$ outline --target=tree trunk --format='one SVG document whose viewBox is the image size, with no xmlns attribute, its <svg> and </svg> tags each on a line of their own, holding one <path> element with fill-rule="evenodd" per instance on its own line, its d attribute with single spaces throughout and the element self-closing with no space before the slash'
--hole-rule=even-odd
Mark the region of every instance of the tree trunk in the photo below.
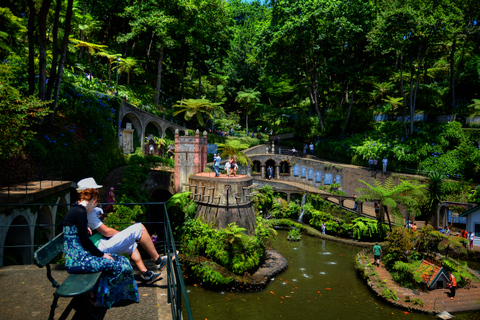
<svg viewBox="0 0 480 320">
<path fill-rule="evenodd" d="M 404 86 L 403 67 L 403 54 L 401 54 L 400 63 L 400 74 L 401 86 L 401 90 L 403 97 L 404 112 L 403 113 L 403 124 L 406 137 L 407 135 L 408 137 L 408 131 L 406 125 L 406 116 L 407 102 L 406 95 L 404 90 Z"/>
<path fill-rule="evenodd" d="M 413 87 L 415 70 L 413 63 L 413 58 L 411 58 L 410 75 L 410 93 L 409 91 L 410 104 L 409 109 L 410 107 L 410 134 L 412 134 L 413 122 L 413 115 L 414 111 L 413 102 Z"/>
<path fill-rule="evenodd" d="M 63 69 L 66 58 L 68 47 L 69 39 L 69 35 L 71 31 L 71 24 L 73 13 L 73 0 L 68 0 L 66 13 L 65 18 L 65 28 L 63 41 L 62 46 L 62 50 L 58 68 L 58 72 L 57 79 L 55 82 L 55 87 L 51 109 L 53 111 L 50 115 L 50 123 L 53 124 L 56 111 L 56 108 L 58 101 L 59 92 L 63 74 Z"/>
<path fill-rule="evenodd" d="M 40 44 L 39 67 L 39 96 L 40 100 L 45 101 L 46 99 L 46 67 L 47 45 L 47 40 L 46 36 L 47 26 L 47 18 L 51 2 L 51 0 L 44 0 L 40 9 L 39 14 L 38 20 L 39 30 Z"/>
<path fill-rule="evenodd" d="M 451 71 L 451 84 L 452 104 L 452 109 L 453 121 L 457 120 L 456 119 L 456 113 L 455 106 L 456 108 L 455 91 L 455 57 L 454 57 L 456 49 L 456 35 L 454 35 L 454 39 L 452 45 L 451 53 L 450 57 Z"/>
<path fill-rule="evenodd" d="M 83 20 L 85 20 L 86 10 L 86 0 L 83 0 L 82 3 L 82 12 Z M 82 60 L 85 52 L 85 47 L 80 47 L 79 54 L 79 60 Z M 84 32 L 80 30 L 81 35 L 80 39 L 81 41 L 85 41 L 86 40 L 85 37 Z"/>
<path fill-rule="evenodd" d="M 318 116 L 321 129 L 322 131 L 324 127 L 324 126 L 321 114 L 319 107 L 318 98 L 318 72 L 315 65 L 315 63 L 313 67 L 314 78 L 316 78 L 312 82 L 311 87 L 308 78 L 309 73 L 308 68 L 308 64 L 306 56 L 305 57 L 305 80 L 307 88 L 308 88 L 311 105 L 313 105 Z M 317 61 L 319 58 L 318 56 Z"/>
<path fill-rule="evenodd" d="M 29 9 L 28 30 L 28 45 L 29 49 L 28 60 L 28 83 L 29 87 L 28 94 L 33 95 L 35 91 L 35 66 L 34 62 L 35 50 L 35 41 L 34 37 L 35 27 L 35 19 L 36 17 L 35 4 L 33 0 L 27 0 Z"/>
<path fill-rule="evenodd" d="M 197 99 L 199 99 L 201 95 L 202 92 L 201 87 L 201 78 L 202 74 L 201 69 L 201 63 L 199 58 L 198 63 L 198 71 L 199 77 L 198 82 L 199 80 L 198 84 L 198 88 Z"/>
<path fill-rule="evenodd" d="M 187 69 L 187 58 L 186 60 L 187 52 L 187 46 L 185 45 L 184 44 L 183 51 L 182 69 L 181 76 L 182 74 L 181 83 L 181 91 L 180 100 L 184 101 L 185 91 L 185 80 Z"/>
<path fill-rule="evenodd" d="M 162 70 L 164 51 L 164 42 L 161 43 L 159 58 L 158 62 L 157 79 L 157 83 L 155 92 L 154 105 L 157 106 L 158 106 L 159 102 L 159 98 L 161 89 L 161 86 Z"/>
<path fill-rule="evenodd" d="M 89 69 L 90 77 L 90 81 L 93 82 L 92 66 L 91 58 L 91 54 L 92 53 L 88 52 Z"/>
<path fill-rule="evenodd" d="M 341 134 L 343 135 L 346 129 L 350 116 L 351 110 L 354 100 L 355 96 L 356 84 L 356 80 L 354 80 L 353 88 L 352 93 L 352 97 L 351 97 L 347 113 L 347 116 L 345 122 L 344 127 Z"/>
<path fill-rule="evenodd" d="M 246 111 L 246 133 L 248 133 L 248 106 L 247 104 Z"/>
<path fill-rule="evenodd" d="M 50 74 L 49 81 L 47 85 L 46 96 L 46 100 L 50 99 L 54 85 L 57 80 L 57 66 L 59 53 L 58 44 L 58 38 L 59 18 L 61 7 L 62 1 L 57 1 L 55 12 L 53 28 L 52 33 L 53 38 L 52 45 L 52 61 L 50 70 Z"/>
<path fill-rule="evenodd" d="M 384 205 L 382 203 L 382 206 L 383 210 L 380 210 L 380 214 L 382 215 L 382 221 L 384 218 L 385 213 L 386 215 L 388 220 L 389 226 L 390 231 L 392 231 L 392 225 L 389 213 L 388 212 L 388 208 Z"/>
</svg>

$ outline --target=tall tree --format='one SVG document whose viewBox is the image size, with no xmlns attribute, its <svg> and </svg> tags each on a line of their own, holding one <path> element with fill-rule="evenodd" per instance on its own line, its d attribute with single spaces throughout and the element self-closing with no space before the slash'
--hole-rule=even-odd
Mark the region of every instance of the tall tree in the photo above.
<svg viewBox="0 0 480 320">
<path fill-rule="evenodd" d="M 379 180 L 373 179 L 375 185 L 372 185 L 362 180 L 358 180 L 365 184 L 368 188 L 357 188 L 356 192 L 361 195 L 357 197 L 357 201 L 379 201 L 381 204 L 377 220 L 382 223 L 386 214 L 389 221 L 390 230 L 392 230 L 392 222 L 389 216 L 391 216 L 396 224 L 403 225 L 403 219 L 398 205 L 400 204 L 410 211 L 408 213 L 415 215 L 419 213 L 419 209 L 420 201 L 424 196 L 423 190 L 426 185 L 418 185 L 411 181 L 403 181 L 395 186 L 393 177 L 389 177 L 383 185 Z"/>
<path fill-rule="evenodd" d="M 246 109 L 245 115 L 246 119 L 246 132 L 248 132 L 248 115 L 251 110 L 260 102 L 260 97 L 261 93 L 259 91 L 255 91 L 255 89 L 246 89 L 243 91 L 239 91 L 235 100 L 237 102 L 241 105 Z"/>
</svg>

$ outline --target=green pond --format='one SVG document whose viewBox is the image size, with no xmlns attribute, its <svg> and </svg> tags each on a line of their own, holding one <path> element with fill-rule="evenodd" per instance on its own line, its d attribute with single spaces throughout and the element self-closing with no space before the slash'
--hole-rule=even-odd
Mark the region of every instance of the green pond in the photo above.
<svg viewBox="0 0 480 320">
<path fill-rule="evenodd" d="M 288 269 L 271 280 L 263 291 L 250 293 L 217 292 L 204 289 L 200 285 L 188 286 L 187 291 L 194 320 L 239 320 L 260 319 L 264 320 L 275 319 L 354 319 L 439 319 L 434 316 L 421 313 L 412 313 L 406 314 L 404 309 L 395 308 L 375 297 L 364 282 L 359 278 L 354 267 L 354 259 L 360 248 L 305 236 L 298 242 L 287 242 L 287 231 L 280 230 L 273 245 L 289 262 Z M 480 319 L 480 313 L 473 313 L 455 314 L 455 319 Z M 443 304 L 438 300 L 438 307 L 443 311 Z"/>
</svg>

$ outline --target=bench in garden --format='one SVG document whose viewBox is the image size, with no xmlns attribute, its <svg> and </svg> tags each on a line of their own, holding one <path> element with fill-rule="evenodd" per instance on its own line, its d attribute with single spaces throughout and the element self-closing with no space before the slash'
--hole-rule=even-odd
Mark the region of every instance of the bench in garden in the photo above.
<svg viewBox="0 0 480 320">
<path fill-rule="evenodd" d="M 53 278 L 51 273 L 50 262 L 57 257 L 59 253 L 63 251 L 64 237 L 63 232 L 37 250 L 34 255 L 34 260 L 36 265 L 41 268 L 46 267 L 47 273 L 47 277 L 52 284 L 53 287 L 57 288 L 54 294 L 54 297 L 50 312 L 49 319 L 53 320 L 55 311 L 59 297 L 75 297 L 83 294 L 93 289 L 99 278 L 100 278 L 101 272 L 82 274 L 70 274 L 61 285 Z M 66 319 L 73 307 L 72 300 L 63 313 L 60 319 Z"/>
</svg>

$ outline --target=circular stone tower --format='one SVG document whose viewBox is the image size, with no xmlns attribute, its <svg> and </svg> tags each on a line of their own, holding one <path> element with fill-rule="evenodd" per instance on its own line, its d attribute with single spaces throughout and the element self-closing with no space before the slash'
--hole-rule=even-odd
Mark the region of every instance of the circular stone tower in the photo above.
<svg viewBox="0 0 480 320">
<path fill-rule="evenodd" d="M 252 184 L 253 178 L 246 175 L 240 175 L 235 178 L 222 175 L 216 178 L 214 173 L 199 173 L 190 177 L 188 186 L 192 194 L 193 199 L 197 204 L 197 209 L 196 218 L 208 223 L 213 223 L 214 228 L 225 228 L 231 223 L 235 223 L 240 227 L 245 228 L 247 234 L 254 234 L 256 225 L 256 217 L 253 206 L 253 201 Z"/>
<path fill-rule="evenodd" d="M 246 175 L 239 175 L 235 178 L 221 174 L 219 177 L 215 177 L 215 173 L 209 173 L 203 172 L 206 165 L 207 135 L 206 131 L 201 138 L 198 129 L 194 136 L 180 136 L 177 130 L 175 134 L 175 188 L 176 192 L 181 192 L 187 190 L 192 192 L 192 198 L 197 204 L 197 209 L 196 218 L 208 223 L 213 223 L 214 228 L 225 228 L 231 223 L 235 223 L 240 227 L 245 228 L 247 234 L 254 234 L 256 225 L 256 217 L 253 206 L 253 199 L 252 188 L 253 178 Z"/>
</svg>

